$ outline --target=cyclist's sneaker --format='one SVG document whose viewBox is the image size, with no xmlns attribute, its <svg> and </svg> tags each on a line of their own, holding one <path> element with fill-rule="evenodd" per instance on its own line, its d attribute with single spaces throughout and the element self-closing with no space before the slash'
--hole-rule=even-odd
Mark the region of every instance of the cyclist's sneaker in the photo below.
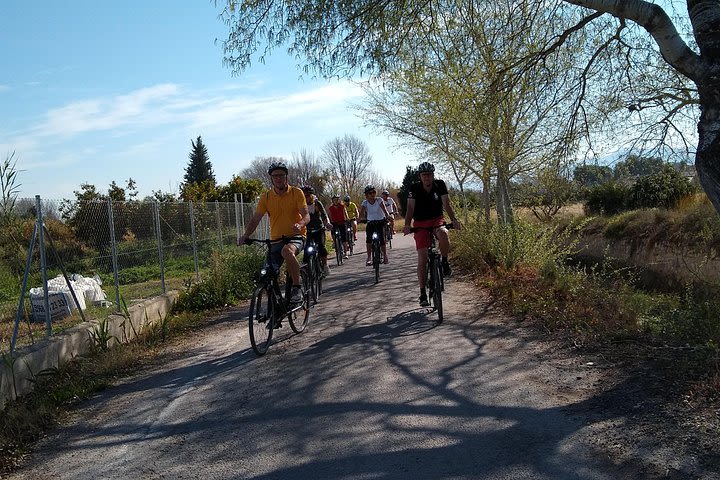
<svg viewBox="0 0 720 480">
<path fill-rule="evenodd" d="M 344 253 L 343 256 L 344 259 L 348 259 L 349 258 L 348 253 Z"/>
<path fill-rule="evenodd" d="M 383 260 L 383 264 L 388 264 L 389 262 L 389 260 L 386 256 Z"/>
<path fill-rule="evenodd" d="M 291 290 L 290 300 L 290 304 L 295 306 L 302 303 L 303 299 L 302 291 L 300 287 L 298 286 L 293 286 Z"/>
<path fill-rule="evenodd" d="M 442 264 L 443 275 L 446 277 L 450 277 L 452 274 L 452 270 L 450 265 L 448 261 L 443 261 Z"/>
<path fill-rule="evenodd" d="M 369 258 L 366 262 L 366 266 L 372 266 L 372 260 L 370 259 Z"/>
<path fill-rule="evenodd" d="M 428 300 L 427 294 L 423 293 L 422 292 L 419 298 L 419 302 L 421 307 L 426 307 L 430 306 L 430 302 Z"/>
</svg>

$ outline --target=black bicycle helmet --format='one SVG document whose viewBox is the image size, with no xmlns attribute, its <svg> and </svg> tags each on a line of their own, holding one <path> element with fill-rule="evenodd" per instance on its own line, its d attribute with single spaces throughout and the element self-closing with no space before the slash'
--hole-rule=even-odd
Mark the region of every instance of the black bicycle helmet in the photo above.
<svg viewBox="0 0 720 480">
<path fill-rule="evenodd" d="M 279 170 L 277 169 L 283 170 L 286 175 L 288 173 L 288 169 L 285 163 L 283 162 L 273 162 L 269 165 L 268 170 L 268 175 L 269 175 L 275 170 Z"/>
<path fill-rule="evenodd" d="M 364 189 L 364 193 L 367 194 L 372 191 L 374 191 L 377 189 L 372 185 L 367 185 Z"/>
<path fill-rule="evenodd" d="M 349 195 L 345 195 L 343 199 L 344 202 L 350 202 L 351 199 Z"/>
<path fill-rule="evenodd" d="M 382 191 L 382 195 L 389 195 L 389 191 L 386 189 Z"/>
<path fill-rule="evenodd" d="M 302 187 L 302 191 L 306 194 L 315 194 L 315 190 L 312 186 L 306 185 L 305 185 Z"/>
<path fill-rule="evenodd" d="M 436 170 L 435 169 L 434 165 L 428 162 L 422 162 L 418 167 L 418 173 L 432 173 Z"/>
<path fill-rule="evenodd" d="M 331 199 L 335 199 L 336 198 L 340 199 L 340 198 L 339 194 L 335 193 L 333 195 L 332 193 Z"/>
</svg>

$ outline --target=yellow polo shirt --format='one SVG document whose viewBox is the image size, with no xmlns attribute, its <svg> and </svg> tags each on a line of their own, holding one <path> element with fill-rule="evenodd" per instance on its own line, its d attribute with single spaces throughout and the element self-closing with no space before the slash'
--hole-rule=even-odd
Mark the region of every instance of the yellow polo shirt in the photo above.
<svg viewBox="0 0 720 480">
<path fill-rule="evenodd" d="M 349 219 L 356 219 L 359 215 L 358 207 L 357 206 L 354 202 L 350 201 L 350 202 L 346 204 L 346 207 L 348 214 Z"/>
<path fill-rule="evenodd" d="M 294 236 L 293 225 L 302 220 L 299 210 L 307 206 L 304 194 L 298 187 L 289 186 L 288 191 L 281 195 L 279 195 L 272 189 L 262 194 L 256 210 L 257 213 L 264 214 L 268 214 L 270 222 L 270 237 L 273 241 L 279 239 L 283 236 Z M 306 236 L 306 228 L 302 227 L 301 235 Z"/>
</svg>

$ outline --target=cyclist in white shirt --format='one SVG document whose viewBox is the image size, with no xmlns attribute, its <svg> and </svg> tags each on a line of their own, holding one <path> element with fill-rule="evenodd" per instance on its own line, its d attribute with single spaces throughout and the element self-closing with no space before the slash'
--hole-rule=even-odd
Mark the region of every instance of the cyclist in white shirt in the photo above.
<svg viewBox="0 0 720 480">
<path fill-rule="evenodd" d="M 384 221 L 388 220 L 390 216 L 385 206 L 384 202 L 376 197 L 376 190 L 374 186 L 369 185 L 364 188 L 366 199 L 362 201 L 360 208 L 360 219 L 368 222 L 366 229 L 366 243 L 367 255 L 366 266 L 372 266 L 371 255 L 371 245 L 373 232 L 377 233 L 381 242 L 381 249 L 383 257 L 383 263 L 389 263 L 384 236 Z"/>
<path fill-rule="evenodd" d="M 382 191 L 382 196 L 383 202 L 385 205 L 387 211 L 390 216 L 389 220 L 390 226 L 393 232 L 395 231 L 394 226 L 394 222 L 395 216 L 399 214 L 399 211 L 396 204 L 394 200 L 390 195 L 389 191 L 387 189 Z"/>
</svg>

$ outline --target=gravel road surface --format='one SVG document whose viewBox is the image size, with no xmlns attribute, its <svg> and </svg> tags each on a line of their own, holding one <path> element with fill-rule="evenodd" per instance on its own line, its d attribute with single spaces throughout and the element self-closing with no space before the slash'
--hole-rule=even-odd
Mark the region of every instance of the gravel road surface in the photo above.
<svg viewBox="0 0 720 480">
<path fill-rule="evenodd" d="M 10 478 L 17 479 L 309 479 L 577 479 L 712 478 L 680 474 L 694 468 L 666 452 L 612 448 L 608 433 L 623 428 L 623 416 L 597 410 L 597 385 L 603 370 L 567 355 L 559 354 L 553 344 L 516 325 L 492 305 L 484 292 L 456 275 L 447 282 L 445 321 L 439 325 L 435 314 L 418 306 L 415 270 L 415 252 L 412 238 L 398 235 L 390 252 L 390 264 L 381 266 L 381 282 L 375 285 L 363 251 L 331 271 L 323 297 L 313 310 L 307 331 L 295 336 L 286 324 L 279 332 L 268 354 L 259 358 L 250 350 L 245 308 L 232 309 L 206 329 L 165 353 L 162 364 L 141 372 L 78 407 L 70 422 L 40 442 L 25 468 Z"/>
</svg>

